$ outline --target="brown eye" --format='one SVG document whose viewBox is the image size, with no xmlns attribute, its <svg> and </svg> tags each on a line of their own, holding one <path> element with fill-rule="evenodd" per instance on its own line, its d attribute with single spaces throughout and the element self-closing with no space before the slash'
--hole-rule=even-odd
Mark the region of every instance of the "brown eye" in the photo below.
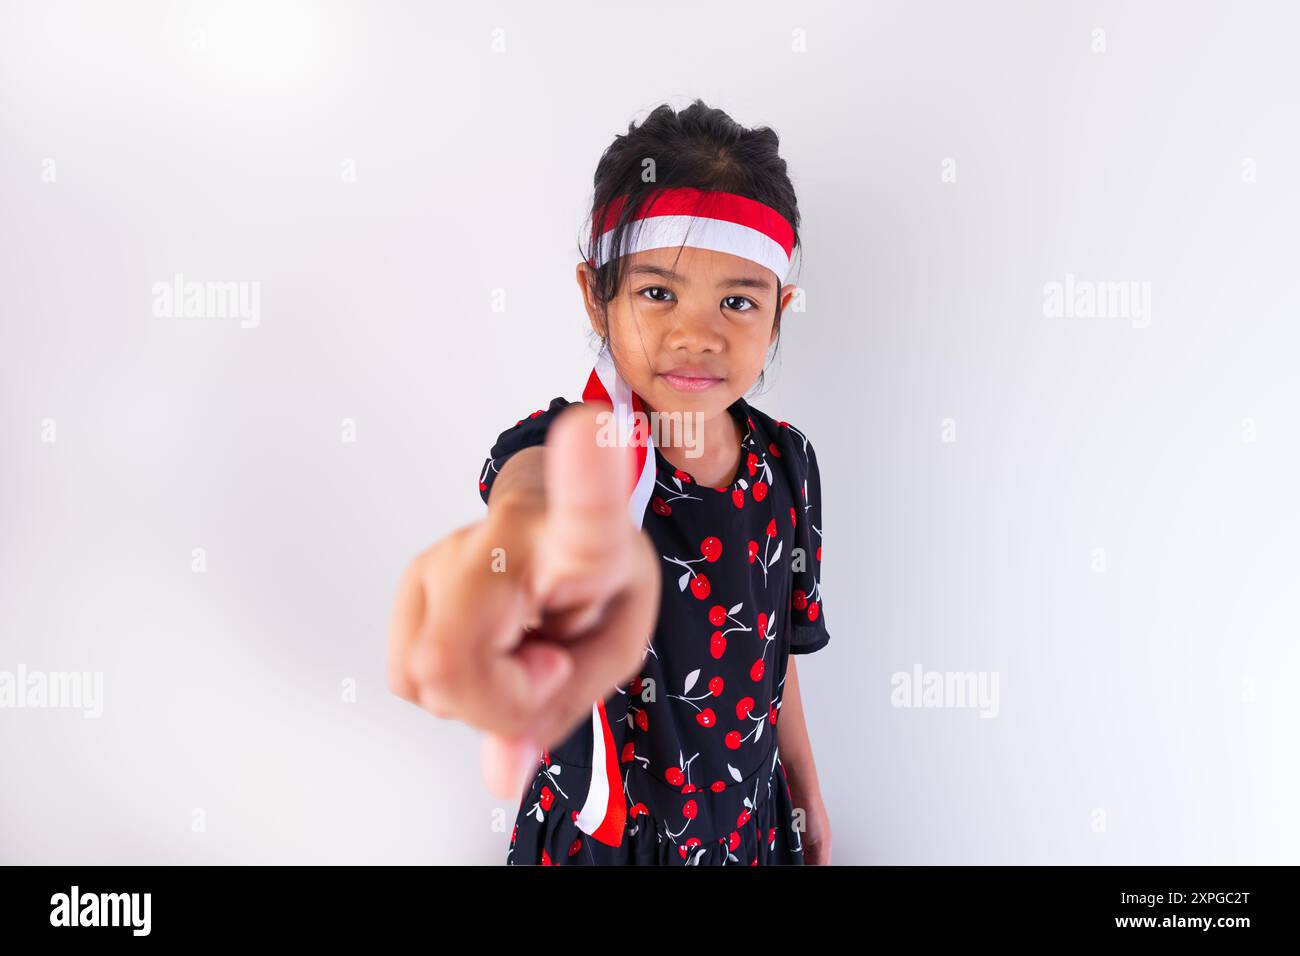
<svg viewBox="0 0 1300 956">
<path fill-rule="evenodd" d="M 740 296 L 730 296 L 723 299 L 725 306 L 735 311 L 750 311 L 758 307 L 750 299 Z M 726 303 L 745 303 L 747 307 L 732 305 Z"/>
<path fill-rule="evenodd" d="M 649 287 L 640 291 L 639 295 L 646 296 L 646 293 L 656 292 L 665 294 L 666 296 L 671 297 L 672 293 L 668 290 L 662 287 Z M 671 298 L 659 298 L 650 295 L 651 301 L 660 302 L 664 302 L 671 301 Z"/>
</svg>

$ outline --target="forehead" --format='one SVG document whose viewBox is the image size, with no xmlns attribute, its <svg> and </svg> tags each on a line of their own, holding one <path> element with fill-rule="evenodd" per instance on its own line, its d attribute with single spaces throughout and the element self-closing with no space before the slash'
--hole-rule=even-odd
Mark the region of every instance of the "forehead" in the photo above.
<svg viewBox="0 0 1300 956">
<path fill-rule="evenodd" d="M 671 270 L 683 284 L 718 285 L 741 279 L 761 282 L 765 288 L 775 289 L 776 277 L 769 269 L 749 259 L 722 252 L 687 245 L 683 247 L 673 246 L 634 253 L 624 258 L 625 275 L 636 276 L 640 266 L 663 270 Z M 649 272 L 637 277 L 650 277 Z"/>
</svg>

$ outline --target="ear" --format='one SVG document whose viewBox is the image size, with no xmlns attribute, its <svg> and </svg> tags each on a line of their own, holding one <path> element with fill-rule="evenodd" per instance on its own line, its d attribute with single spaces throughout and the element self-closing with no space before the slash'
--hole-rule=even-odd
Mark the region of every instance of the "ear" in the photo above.
<svg viewBox="0 0 1300 956">
<path fill-rule="evenodd" d="M 592 329 L 604 340 L 608 335 L 601 309 L 594 295 L 595 269 L 585 260 L 578 263 L 576 269 L 576 278 L 582 293 L 583 303 L 588 315 Z"/>
<path fill-rule="evenodd" d="M 780 303 L 780 313 L 785 314 L 788 310 L 789 303 L 798 287 L 793 284 L 788 284 L 781 289 L 779 293 Z M 778 330 L 777 323 L 774 321 L 769 341 L 769 347 L 776 341 Z"/>
<path fill-rule="evenodd" d="M 787 311 L 789 303 L 798 287 L 794 283 L 785 285 L 780 291 L 779 295 L 781 306 L 781 312 L 783 313 Z"/>
</svg>

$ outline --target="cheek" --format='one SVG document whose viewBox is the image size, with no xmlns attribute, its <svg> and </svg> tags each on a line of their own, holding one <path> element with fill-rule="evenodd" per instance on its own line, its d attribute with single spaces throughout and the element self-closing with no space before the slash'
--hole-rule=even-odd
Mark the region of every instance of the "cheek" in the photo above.
<svg viewBox="0 0 1300 956">
<path fill-rule="evenodd" d="M 617 305 L 611 304 L 609 315 L 609 330 L 614 349 L 627 359 L 636 359 L 657 350 L 656 329 L 654 323 L 639 315 L 635 309 L 627 304 L 625 300 L 619 300 Z"/>
<path fill-rule="evenodd" d="M 635 390 L 642 391 L 649 387 L 652 378 L 649 355 L 657 354 L 658 344 L 650 323 L 639 321 L 634 311 L 621 304 L 617 309 L 611 305 L 609 331 L 610 343 L 621 373 Z"/>
<path fill-rule="evenodd" d="M 610 316 L 609 337 L 616 353 L 621 357 L 630 359 L 641 351 L 638 337 L 633 327 L 634 324 L 625 313 L 620 314 L 612 311 Z"/>
<path fill-rule="evenodd" d="M 748 329 L 736 344 L 737 352 L 745 355 L 750 363 L 757 367 L 762 367 L 771 344 L 772 323 L 768 322 L 759 327 Z"/>
</svg>

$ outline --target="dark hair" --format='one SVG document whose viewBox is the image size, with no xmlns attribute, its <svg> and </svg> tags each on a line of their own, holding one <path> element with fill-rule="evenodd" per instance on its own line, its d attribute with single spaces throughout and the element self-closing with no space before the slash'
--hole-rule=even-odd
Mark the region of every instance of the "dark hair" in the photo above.
<svg viewBox="0 0 1300 956">
<path fill-rule="evenodd" d="M 795 249 L 800 249 L 798 205 L 785 161 L 778 155 L 779 137 L 769 126 L 746 130 L 724 112 L 697 99 L 679 113 L 666 103 L 654 109 L 639 125 L 630 124 L 626 135 L 619 135 L 600 157 L 594 177 L 594 192 L 584 259 L 594 261 L 600 239 L 594 224 L 594 213 L 622 195 L 627 197 L 610 238 L 609 260 L 595 271 L 592 291 L 606 323 L 602 344 L 608 346 L 608 306 L 621 286 L 629 218 L 640 208 L 645 197 L 660 189 L 683 187 L 735 193 L 768 205 L 785 217 L 794 231 Z M 779 350 L 781 305 L 778 295 L 774 320 Z M 651 182 L 644 179 L 648 160 L 653 161 Z M 765 369 L 757 385 L 763 385 Z"/>
</svg>

